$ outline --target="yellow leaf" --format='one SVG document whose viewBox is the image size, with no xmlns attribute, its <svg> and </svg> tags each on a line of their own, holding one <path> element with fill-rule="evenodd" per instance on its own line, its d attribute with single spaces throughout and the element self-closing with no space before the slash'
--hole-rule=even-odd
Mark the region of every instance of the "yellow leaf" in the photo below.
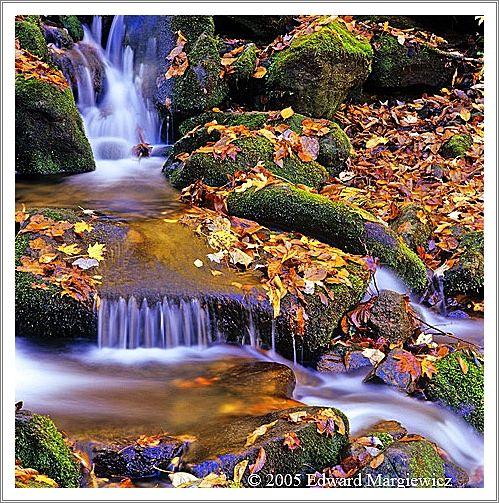
<svg viewBox="0 0 499 503">
<path fill-rule="evenodd" d="M 378 456 L 373 459 L 372 460 L 370 463 L 370 467 L 374 469 L 378 467 L 383 463 L 384 459 L 384 454 L 382 453 L 381 452 Z"/>
<path fill-rule="evenodd" d="M 299 411 L 291 413 L 288 414 L 289 420 L 296 423 L 300 422 L 308 415 L 306 411 Z"/>
<path fill-rule="evenodd" d="M 89 245 L 87 249 L 87 253 L 89 257 L 89 258 L 93 258 L 99 261 L 105 260 L 103 255 L 106 251 L 106 245 L 97 242 L 93 245 Z"/>
<path fill-rule="evenodd" d="M 55 253 L 47 253 L 39 257 L 38 261 L 41 263 L 49 263 L 59 256 Z"/>
<path fill-rule="evenodd" d="M 234 468 L 234 474 L 233 478 L 235 483 L 238 484 L 240 483 L 243 475 L 249 462 L 250 461 L 246 459 L 238 463 Z"/>
<path fill-rule="evenodd" d="M 267 71 L 267 70 L 265 67 L 261 66 L 259 66 L 256 70 L 252 76 L 259 79 L 264 77 L 266 75 Z"/>
<path fill-rule="evenodd" d="M 377 136 L 373 136 L 371 139 L 366 142 L 366 148 L 372 148 L 380 144 L 386 144 L 389 140 L 386 138 Z"/>
<path fill-rule="evenodd" d="M 75 255 L 81 252 L 81 249 L 77 246 L 78 245 L 74 243 L 72 244 L 66 245 L 62 245 L 58 247 L 57 246 L 57 250 L 61 251 L 67 255 Z"/>
<path fill-rule="evenodd" d="M 467 374 L 469 368 L 467 362 L 460 356 L 458 356 L 457 359 L 463 374 Z"/>
<path fill-rule="evenodd" d="M 214 270 L 212 270 L 210 271 L 213 276 L 221 276 L 223 273 L 220 271 Z"/>
<path fill-rule="evenodd" d="M 81 234 L 85 231 L 90 232 L 93 230 L 93 226 L 92 226 L 87 223 L 83 221 L 79 221 L 74 224 L 74 228 L 75 233 L 80 234 Z"/>
<path fill-rule="evenodd" d="M 292 107 L 288 107 L 282 110 L 281 110 L 280 114 L 284 119 L 288 119 L 290 117 L 294 115 L 294 111 L 293 111 Z"/>
<path fill-rule="evenodd" d="M 466 109 L 464 109 L 459 112 L 460 117 L 466 122 L 470 120 L 471 115 L 470 111 Z"/>
<path fill-rule="evenodd" d="M 258 437 L 262 436 L 271 428 L 276 424 L 277 424 L 278 420 L 276 420 L 272 422 L 261 426 L 254 430 L 252 433 L 248 435 L 247 440 L 245 446 L 246 447 L 254 444 Z"/>
</svg>

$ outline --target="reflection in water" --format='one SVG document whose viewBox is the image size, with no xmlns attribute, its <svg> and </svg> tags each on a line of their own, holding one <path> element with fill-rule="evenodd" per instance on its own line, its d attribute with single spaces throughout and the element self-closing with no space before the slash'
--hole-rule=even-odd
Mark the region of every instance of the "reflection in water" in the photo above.
<svg viewBox="0 0 499 503">
<path fill-rule="evenodd" d="M 81 439 L 114 435 L 135 436 L 163 432 L 192 434 L 209 423 L 222 424 L 235 416 L 263 413 L 271 408 L 284 408 L 289 405 L 284 399 L 274 400 L 259 395 L 260 390 L 251 388 L 251 383 L 240 382 L 238 388 L 227 388 L 222 381 L 214 379 L 209 386 L 189 386 L 197 377 L 212 378 L 239 362 L 258 359 L 292 364 L 273 354 L 260 352 L 250 348 L 225 345 L 217 345 L 200 350 L 195 348 L 118 350 L 112 349 L 98 349 L 92 345 L 64 349 L 38 347 L 17 338 L 17 380 L 16 399 L 24 401 L 26 408 L 50 415 L 68 433 Z M 394 419 L 399 421 L 411 432 L 420 434 L 434 441 L 447 451 L 454 461 L 470 472 L 483 464 L 483 438 L 460 418 L 435 404 L 414 399 L 387 386 L 362 383 L 362 375 L 326 375 L 294 366 L 298 381 L 293 398 L 310 405 L 336 406 L 348 415 L 353 433 L 380 420 Z"/>
</svg>

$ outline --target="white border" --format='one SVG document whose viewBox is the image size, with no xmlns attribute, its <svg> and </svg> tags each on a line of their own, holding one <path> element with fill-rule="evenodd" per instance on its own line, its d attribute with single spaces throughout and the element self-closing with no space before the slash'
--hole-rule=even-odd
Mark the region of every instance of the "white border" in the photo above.
<svg viewBox="0 0 499 503">
<path fill-rule="evenodd" d="M 2 300 L 5 317 L 2 321 L 5 353 L 1 356 L 4 388 L 4 411 L 2 437 L 3 450 L 2 477 L 3 493 L 8 500 L 62 501 L 67 500 L 163 500 L 167 499 L 190 500 L 231 500 L 250 501 L 255 499 L 316 500 L 364 499 L 374 501 L 408 500 L 412 499 L 439 500 L 452 499 L 456 501 L 483 500 L 495 501 L 497 471 L 496 404 L 497 389 L 495 380 L 496 360 L 496 311 L 497 307 L 496 260 L 497 255 L 496 230 L 497 173 L 496 88 L 497 63 L 496 42 L 497 33 L 495 3 L 490 2 L 448 3 L 437 2 L 375 3 L 362 2 L 348 3 L 337 2 L 323 3 L 306 2 L 294 3 L 208 3 L 204 2 L 190 3 L 98 3 L 14 2 L 3 4 L 2 32 L 3 36 L 3 134 L 4 148 L 2 154 L 4 168 L 2 202 L 3 236 L 2 264 L 4 279 L 4 293 L 8 293 Z M 14 120 L 15 114 L 14 91 L 14 16 L 18 14 L 64 14 L 162 14 L 293 14 L 454 14 L 485 15 L 486 94 L 487 98 L 485 118 L 486 212 L 485 222 L 486 266 L 485 297 L 486 301 L 485 342 L 487 357 L 486 370 L 485 487 L 481 489 L 404 489 L 335 489 L 330 491 L 321 489 L 250 489 L 228 490 L 199 489 L 191 491 L 171 489 L 14 489 L 13 463 L 14 459 L 14 416 L 11 409 L 14 404 L 13 378 L 15 374 L 14 355 L 14 262 L 13 229 L 14 199 Z"/>
</svg>

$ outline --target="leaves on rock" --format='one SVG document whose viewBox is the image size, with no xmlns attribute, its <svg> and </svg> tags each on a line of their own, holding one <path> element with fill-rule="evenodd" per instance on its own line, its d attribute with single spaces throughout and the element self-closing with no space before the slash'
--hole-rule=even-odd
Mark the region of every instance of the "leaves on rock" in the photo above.
<svg viewBox="0 0 499 503">
<path fill-rule="evenodd" d="M 186 38 L 180 30 L 177 34 L 178 36 L 176 45 L 168 55 L 166 59 L 171 62 L 169 66 L 165 75 L 165 79 L 168 80 L 173 77 L 179 77 L 183 75 L 187 69 L 189 65 L 188 57 L 185 51 L 184 52 L 184 47 L 187 42 Z"/>
<path fill-rule="evenodd" d="M 258 473 L 264 467 L 267 458 L 265 449 L 262 446 L 259 450 L 257 457 L 254 464 L 250 465 L 249 468 L 251 474 Z"/>
<path fill-rule="evenodd" d="M 295 432 L 291 431 L 292 432 L 285 433 L 284 438 L 283 445 L 287 446 L 289 450 L 293 451 L 301 446 L 301 442 L 299 438 Z"/>
<path fill-rule="evenodd" d="M 261 426 L 256 429 L 250 434 L 248 436 L 245 445 L 246 447 L 249 446 L 253 445 L 259 437 L 265 435 L 269 429 L 276 425 L 278 421 L 279 420 L 276 420 L 272 422 Z"/>
</svg>

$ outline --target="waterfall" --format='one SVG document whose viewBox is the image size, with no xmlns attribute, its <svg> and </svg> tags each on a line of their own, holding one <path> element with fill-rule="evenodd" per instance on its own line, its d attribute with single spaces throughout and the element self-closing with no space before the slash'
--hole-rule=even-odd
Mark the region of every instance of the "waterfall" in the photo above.
<svg viewBox="0 0 499 503">
<path fill-rule="evenodd" d="M 168 349 L 182 346 L 203 348 L 214 342 L 236 342 L 257 348 L 262 347 L 262 340 L 271 333 L 271 348 L 274 352 L 277 334 L 276 324 L 273 320 L 269 328 L 261 322 L 257 306 L 249 303 L 241 303 L 237 313 L 229 313 L 229 318 L 239 317 L 230 323 L 223 319 L 224 305 L 219 302 L 196 297 L 182 298 L 164 297 L 158 301 L 139 300 L 131 295 L 128 299 L 121 297 L 114 299 L 102 298 L 98 309 L 98 345 L 102 348 L 133 349 L 140 348 L 159 348 Z"/>
</svg>

